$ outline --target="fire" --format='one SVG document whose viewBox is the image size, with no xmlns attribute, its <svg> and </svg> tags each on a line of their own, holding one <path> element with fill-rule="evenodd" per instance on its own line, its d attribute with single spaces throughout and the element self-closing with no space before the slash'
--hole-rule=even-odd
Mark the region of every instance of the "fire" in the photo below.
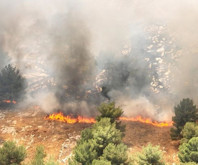
<svg viewBox="0 0 198 165">
<path fill-rule="evenodd" d="M 10 103 L 16 104 L 16 101 L 14 99 L 13 101 L 9 100 L 3 100 L 4 104 L 5 103 L 11 104 Z"/>
<path fill-rule="evenodd" d="M 161 122 L 153 121 L 149 118 L 144 118 L 140 116 L 136 116 L 138 117 L 120 117 L 120 120 L 127 121 L 135 121 L 148 124 L 158 127 L 171 127 L 173 124 L 173 122 Z"/>
<path fill-rule="evenodd" d="M 78 116 L 75 118 L 71 116 L 64 116 L 62 112 L 57 113 L 53 114 L 52 114 L 44 118 L 47 120 L 54 120 L 67 123 L 71 124 L 78 123 L 94 123 L 96 122 L 94 118 L 90 118 L 79 116 Z"/>
<path fill-rule="evenodd" d="M 68 116 L 63 116 L 65 115 L 61 112 L 57 113 L 55 113 L 47 116 L 46 115 L 45 120 L 58 121 L 71 124 L 80 123 L 94 123 L 96 122 L 95 118 L 90 117 L 86 117 L 78 116 L 75 118 L 71 116 L 67 115 Z M 168 127 L 172 126 L 173 123 L 171 122 L 161 122 L 153 121 L 149 118 L 144 118 L 140 116 L 136 116 L 138 117 L 120 117 L 119 120 L 126 121 L 134 121 L 143 123 L 152 125 L 158 127 Z"/>
</svg>

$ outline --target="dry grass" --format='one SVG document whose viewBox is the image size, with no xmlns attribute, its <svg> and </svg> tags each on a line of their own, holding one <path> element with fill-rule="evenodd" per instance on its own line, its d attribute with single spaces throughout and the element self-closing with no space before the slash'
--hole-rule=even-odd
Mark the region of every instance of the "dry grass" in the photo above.
<svg viewBox="0 0 198 165">
<path fill-rule="evenodd" d="M 75 145 L 76 141 L 79 137 L 80 133 L 83 129 L 92 126 L 89 124 L 69 124 L 53 121 L 48 121 L 44 120 L 45 114 L 38 109 L 30 108 L 31 109 L 21 111 L 17 111 L 13 112 L 9 111 L 0 112 L 0 143 L 7 140 L 14 140 L 19 144 L 23 144 L 27 149 L 28 153 L 28 157 L 27 161 L 33 157 L 35 149 L 37 145 L 43 145 L 48 155 L 52 156 L 56 159 L 62 160 L 70 154 L 72 150 Z M 165 160 L 170 163 L 177 162 L 177 154 L 178 142 L 171 141 L 170 137 L 169 128 L 160 128 L 149 125 L 136 122 L 123 122 L 126 126 L 126 135 L 124 139 L 123 138 L 124 143 L 128 145 L 132 154 L 136 153 L 141 150 L 141 148 L 151 142 L 154 145 L 160 145 L 163 152 L 164 150 Z"/>
</svg>

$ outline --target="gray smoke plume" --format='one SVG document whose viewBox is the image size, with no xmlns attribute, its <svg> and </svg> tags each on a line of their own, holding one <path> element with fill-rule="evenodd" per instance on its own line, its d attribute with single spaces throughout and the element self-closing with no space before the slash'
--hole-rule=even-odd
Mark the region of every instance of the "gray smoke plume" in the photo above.
<svg viewBox="0 0 198 165">
<path fill-rule="evenodd" d="M 0 63 L 2 66 L 9 61 L 3 61 L 5 55 L 11 59 L 10 62 L 17 66 L 28 80 L 29 84 L 27 102 L 33 102 L 40 105 L 47 112 L 59 109 L 69 113 L 93 113 L 95 107 L 101 102 L 109 99 L 116 102 L 118 105 L 122 105 L 126 115 L 144 115 L 159 120 L 170 119 L 172 114 L 173 106 L 179 102 L 183 97 L 191 97 L 197 104 L 198 84 L 197 73 L 198 69 L 197 62 L 198 58 L 197 53 L 197 49 L 198 37 L 196 32 L 198 28 L 197 18 L 198 16 L 198 2 L 195 0 L 128 0 L 124 1 L 118 0 L 111 1 L 99 0 L 80 0 L 76 1 L 70 0 L 62 1 L 42 0 L 44 1 L 34 0 L 15 0 L 11 2 L 4 0 L 0 0 L 0 13 L 2 17 L 0 19 Z"/>
</svg>

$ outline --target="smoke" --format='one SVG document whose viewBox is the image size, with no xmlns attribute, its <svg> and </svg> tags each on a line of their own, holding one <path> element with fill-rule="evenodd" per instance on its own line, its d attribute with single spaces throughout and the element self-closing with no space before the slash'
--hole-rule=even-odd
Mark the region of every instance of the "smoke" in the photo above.
<svg viewBox="0 0 198 165">
<path fill-rule="evenodd" d="M 33 0 L 28 1 L 22 0 L 9 2 L 5 0 L 0 0 L 0 13 L 3 17 L 0 18 L 0 63 L 1 67 L 8 63 L 7 56 L 11 60 L 10 62 L 17 66 L 28 80 L 29 84 L 28 91 L 28 102 L 34 101 L 38 104 L 47 112 L 60 109 L 68 113 L 72 113 L 93 114 L 95 107 L 103 101 L 109 100 L 116 101 L 117 105 L 122 105 L 126 115 L 144 115 L 159 120 L 170 119 L 174 105 L 178 103 L 183 97 L 189 97 L 194 99 L 195 103 L 198 103 L 197 96 L 198 92 L 197 61 L 198 33 L 196 33 L 198 26 L 197 20 L 198 14 L 198 2 L 195 0 L 140 0 L 128 0 L 124 1 L 118 0 L 112 0 L 108 1 L 102 0 L 79 0 L 75 2 L 71 0 L 61 1 L 43 0 L 45 1 Z"/>
<path fill-rule="evenodd" d="M 57 97 L 62 98 L 63 102 L 84 97 L 86 89 L 91 87 L 89 87 L 93 81 L 94 65 L 95 61 L 93 56 L 90 51 L 90 36 L 89 31 L 82 21 L 75 16 L 75 12 L 71 13 L 68 13 L 66 17 L 60 16 L 57 24 L 62 25 L 59 27 L 52 27 L 52 32 L 56 32 L 52 36 L 53 41 L 52 50 L 51 54 L 50 54 L 52 66 L 54 69 L 54 77 L 56 77 L 57 87 L 56 91 Z M 67 100 L 64 99 L 66 94 L 68 96 Z"/>
</svg>

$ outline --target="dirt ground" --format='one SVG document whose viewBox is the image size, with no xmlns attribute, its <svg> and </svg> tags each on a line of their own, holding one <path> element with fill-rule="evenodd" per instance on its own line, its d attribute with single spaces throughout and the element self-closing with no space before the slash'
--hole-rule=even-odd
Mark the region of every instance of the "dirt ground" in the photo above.
<svg viewBox="0 0 198 165">
<path fill-rule="evenodd" d="M 25 146 L 27 150 L 28 154 L 27 163 L 34 155 L 36 146 L 43 145 L 48 156 L 60 161 L 62 165 L 66 163 L 75 145 L 77 140 L 80 138 L 80 134 L 83 129 L 91 126 L 91 124 L 84 124 L 80 123 L 72 124 L 63 123 L 56 121 L 50 121 L 44 120 L 45 114 L 38 107 L 33 107 L 25 110 L 7 111 L 0 111 L 0 145 L 2 145 L 4 141 L 10 140 L 14 140 L 17 144 L 21 144 Z M 171 164 L 178 161 L 177 154 L 178 142 L 175 142 L 170 139 L 170 132 L 169 134 L 170 127 L 162 128 L 156 127 L 149 125 L 137 122 L 123 122 L 126 126 L 126 135 L 123 140 L 124 143 L 128 145 L 130 154 L 135 154 L 140 151 L 142 147 L 150 143 L 154 145 L 160 145 L 162 150 L 164 151 L 164 156 L 166 161 Z"/>
</svg>

